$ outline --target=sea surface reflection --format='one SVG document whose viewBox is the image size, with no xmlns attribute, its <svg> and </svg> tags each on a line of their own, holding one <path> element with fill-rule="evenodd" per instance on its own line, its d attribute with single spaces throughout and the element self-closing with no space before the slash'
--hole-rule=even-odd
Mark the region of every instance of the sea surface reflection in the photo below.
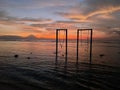
<svg viewBox="0 0 120 90">
<path fill-rule="evenodd" d="M 120 88 L 119 84 L 120 80 L 120 66 L 119 68 L 120 62 L 120 58 L 119 54 L 120 50 L 119 43 L 114 42 L 114 43 L 108 42 L 110 43 L 102 42 L 94 42 L 93 47 L 93 56 L 92 65 L 89 64 L 89 56 L 87 51 L 85 48 L 86 43 L 83 43 L 82 49 L 78 49 L 80 50 L 79 56 L 80 56 L 78 65 L 76 65 L 76 43 L 74 42 L 69 42 L 68 49 L 68 62 L 65 66 L 64 61 L 64 57 L 59 54 L 58 62 L 55 66 L 55 42 L 51 41 L 33 42 L 10 41 L 9 41 L 0 41 L 0 90 L 30 90 L 74 90 L 72 89 L 79 90 L 105 90 L 103 89 L 110 90 L 119 90 Z M 15 54 L 19 55 L 16 59 L 14 56 Z M 100 54 L 104 54 L 104 56 L 100 58 Z M 64 51 L 61 52 L 64 53 Z"/>
</svg>

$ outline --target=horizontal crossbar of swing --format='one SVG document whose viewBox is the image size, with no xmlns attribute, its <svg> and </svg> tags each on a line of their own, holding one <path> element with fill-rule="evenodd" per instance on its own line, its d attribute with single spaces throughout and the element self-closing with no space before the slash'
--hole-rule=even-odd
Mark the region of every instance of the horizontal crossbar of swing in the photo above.
<svg viewBox="0 0 120 90">
<path fill-rule="evenodd" d="M 91 30 L 93 29 L 76 29 L 79 31 L 86 31 Z"/>
<path fill-rule="evenodd" d="M 57 29 L 55 30 L 61 31 L 62 30 L 66 31 L 68 29 Z"/>
</svg>

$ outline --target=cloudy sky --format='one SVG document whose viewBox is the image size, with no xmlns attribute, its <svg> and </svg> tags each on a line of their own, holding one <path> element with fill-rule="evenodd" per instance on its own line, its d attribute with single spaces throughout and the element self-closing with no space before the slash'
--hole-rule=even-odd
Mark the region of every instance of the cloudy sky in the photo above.
<svg viewBox="0 0 120 90">
<path fill-rule="evenodd" d="M 120 37 L 120 0 L 0 0 L 0 36 L 3 35 L 12 35 L 27 36 L 32 34 L 40 38 L 44 37 L 45 38 L 54 38 L 55 36 L 55 29 L 58 28 L 67 28 L 69 31 L 69 37 L 71 38 L 75 38 L 77 28 L 92 28 L 94 31 L 94 38 L 100 38 L 119 39 Z"/>
</svg>

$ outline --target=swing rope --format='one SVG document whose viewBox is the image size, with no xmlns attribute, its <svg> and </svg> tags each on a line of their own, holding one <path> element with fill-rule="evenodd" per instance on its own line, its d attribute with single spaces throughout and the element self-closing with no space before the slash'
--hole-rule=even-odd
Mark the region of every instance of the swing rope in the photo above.
<svg viewBox="0 0 120 90">
<path fill-rule="evenodd" d="M 82 30 L 81 32 L 80 39 L 81 45 L 82 47 Z"/>
<path fill-rule="evenodd" d="M 89 29 L 87 33 L 86 44 L 86 54 L 88 54 L 89 50 L 89 37 L 90 39 L 89 33 Z M 89 59 L 88 56 L 87 59 Z"/>
<path fill-rule="evenodd" d="M 59 31 L 59 40 L 60 52 L 60 56 L 63 56 L 64 58 L 64 51 L 63 53 L 64 45 L 65 31 L 64 33 L 64 37 L 62 39 L 61 37 L 60 33 L 61 34 Z"/>
</svg>

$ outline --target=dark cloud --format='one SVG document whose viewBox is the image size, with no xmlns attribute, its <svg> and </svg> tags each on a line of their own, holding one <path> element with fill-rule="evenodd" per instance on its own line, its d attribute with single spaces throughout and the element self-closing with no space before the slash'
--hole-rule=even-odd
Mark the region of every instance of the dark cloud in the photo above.
<svg viewBox="0 0 120 90">
<path fill-rule="evenodd" d="M 85 15 L 91 13 L 91 12 L 95 12 L 95 11 L 108 8 L 113 7 L 119 7 L 120 5 L 120 0 L 103 0 L 105 1 L 101 0 L 83 0 L 83 2 L 82 3 L 78 3 L 75 7 L 75 8 L 83 14 Z M 81 9 L 84 11 L 80 11 Z M 78 8 L 76 8 L 76 7 L 77 7 Z"/>
<path fill-rule="evenodd" d="M 0 11 L 0 24 L 2 21 L 2 24 L 7 24 L 5 25 L 12 24 L 23 24 L 30 25 L 35 23 L 37 27 L 37 24 L 41 24 L 39 23 L 45 24 L 43 23 L 47 24 L 45 23 L 50 23 L 54 21 L 52 19 L 44 18 L 37 18 L 27 17 L 21 18 L 9 16 L 9 14 L 5 11 Z M 34 24 L 33 26 L 35 26 Z"/>
<path fill-rule="evenodd" d="M 113 31 L 113 33 L 115 33 L 120 36 L 120 31 Z"/>
<path fill-rule="evenodd" d="M 15 21 L 19 19 L 20 18 L 10 16 L 9 13 L 3 10 L 1 10 L 0 13 L 0 21 L 7 21 L 7 22 L 11 21 Z"/>
<path fill-rule="evenodd" d="M 4 20 L 8 18 L 9 17 L 7 12 L 6 12 L 2 10 L 0 10 L 0 20 Z"/>
<path fill-rule="evenodd" d="M 16 20 L 21 21 L 27 21 L 36 22 L 40 22 L 49 21 L 53 21 L 51 19 L 43 18 L 34 18 L 27 17 L 23 18 L 19 18 Z"/>
<path fill-rule="evenodd" d="M 41 33 L 42 31 L 41 30 L 37 30 L 30 27 L 24 27 L 22 31 L 25 32 L 37 33 Z"/>
<path fill-rule="evenodd" d="M 0 0 L 0 7 L 3 8 L 8 8 L 6 9 L 10 8 L 25 9 L 35 9 L 42 8 L 51 7 L 55 7 L 62 6 L 60 7 L 65 6 L 67 5 L 68 6 L 73 4 L 74 3 L 76 3 L 72 0 L 19 0 L 21 1 L 17 0 Z M 68 2 L 72 2 L 72 3 L 68 3 Z"/>
<path fill-rule="evenodd" d="M 84 3 L 86 3 L 86 6 L 87 4 L 89 8 L 90 6 L 93 7 L 97 7 L 98 5 L 99 9 L 101 5 L 101 7 L 112 6 L 119 6 L 120 4 L 120 0 L 103 0 L 105 1 L 99 0 L 84 0 L 83 4 Z"/>
<path fill-rule="evenodd" d="M 48 26 L 50 24 L 31 24 L 31 26 L 35 27 L 39 27 L 44 28 Z"/>
<path fill-rule="evenodd" d="M 4 11 L 0 11 L 0 18 L 5 17 L 6 17 L 6 14 L 8 14 Z"/>
</svg>

